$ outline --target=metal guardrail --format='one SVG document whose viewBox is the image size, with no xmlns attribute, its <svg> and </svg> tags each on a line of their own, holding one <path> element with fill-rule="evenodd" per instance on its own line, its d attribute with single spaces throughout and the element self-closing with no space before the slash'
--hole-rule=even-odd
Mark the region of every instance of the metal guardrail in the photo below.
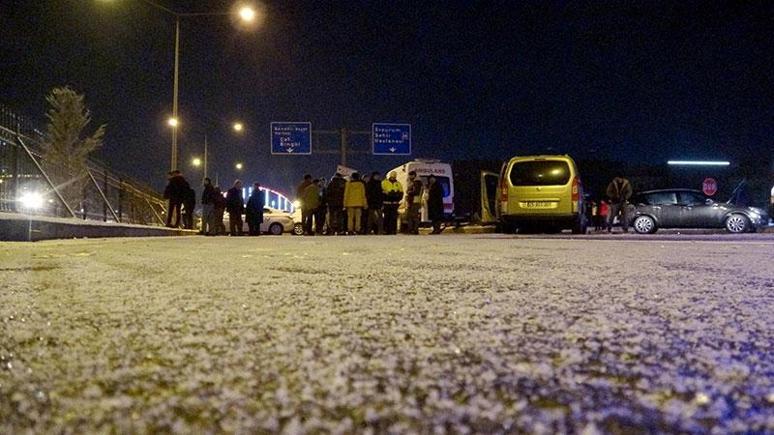
<svg viewBox="0 0 774 435">
<path fill-rule="evenodd" d="M 103 163 L 93 159 L 89 160 L 87 173 L 78 174 L 65 166 L 44 161 L 42 149 L 44 134 L 30 122 L 0 104 L 0 212 L 32 214 L 55 217 L 70 217 L 74 214 L 77 218 L 147 225 L 163 225 L 163 215 L 166 210 L 166 203 L 161 194 L 149 186 L 108 167 Z M 43 196 L 43 204 L 33 210 L 25 207 L 19 199 L 33 192 Z M 70 195 L 58 196 L 60 190 L 67 191 Z"/>
</svg>

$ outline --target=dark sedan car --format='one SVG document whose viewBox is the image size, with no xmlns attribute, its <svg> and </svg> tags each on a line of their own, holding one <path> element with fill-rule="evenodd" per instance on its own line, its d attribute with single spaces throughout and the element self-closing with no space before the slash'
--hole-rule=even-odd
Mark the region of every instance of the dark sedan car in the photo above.
<svg viewBox="0 0 774 435">
<path fill-rule="evenodd" d="M 730 232 L 735 233 L 752 232 L 763 226 L 768 225 L 769 217 L 763 209 L 752 207 L 742 207 L 727 203 L 721 203 L 705 196 L 701 191 L 689 189 L 666 189 L 642 192 L 633 197 L 631 203 L 634 208 L 631 218 L 632 225 L 637 233 L 652 233 L 661 228 L 725 228 Z"/>
</svg>

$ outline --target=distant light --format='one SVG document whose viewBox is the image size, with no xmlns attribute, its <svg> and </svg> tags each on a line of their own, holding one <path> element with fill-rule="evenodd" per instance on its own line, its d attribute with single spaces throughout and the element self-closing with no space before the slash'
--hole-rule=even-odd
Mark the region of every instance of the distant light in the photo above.
<svg viewBox="0 0 774 435">
<path fill-rule="evenodd" d="M 202 162 L 203 161 L 199 158 L 195 158 L 193 159 L 192 160 L 192 165 L 196 167 L 197 167 L 201 166 Z"/>
<path fill-rule="evenodd" d="M 174 117 L 170 117 L 167 122 L 169 126 L 174 128 L 178 127 L 179 123 L 179 122 L 178 118 Z"/>
<path fill-rule="evenodd" d="M 298 200 L 294 200 L 292 204 L 294 208 L 298 208 L 301 207 L 301 202 Z"/>
<path fill-rule="evenodd" d="M 729 166 L 731 162 L 725 161 L 693 161 L 675 160 L 671 160 L 666 163 L 669 165 L 679 165 L 702 166 Z"/>
<path fill-rule="evenodd" d="M 242 170 L 243 168 L 243 164 L 241 163 L 237 163 L 236 162 L 235 167 L 238 170 Z"/>
<path fill-rule="evenodd" d="M 23 195 L 19 198 L 19 202 L 26 208 L 33 209 L 37 209 L 43 206 L 44 202 L 43 196 L 37 192 L 28 192 Z"/>
<path fill-rule="evenodd" d="M 249 6 L 245 6 L 240 9 L 238 13 L 241 20 L 247 23 L 251 23 L 255 20 L 257 15 L 256 10 Z"/>
<path fill-rule="evenodd" d="M 242 132 L 244 128 L 243 124 L 240 122 L 235 122 L 233 125 L 233 130 L 237 132 Z"/>
</svg>

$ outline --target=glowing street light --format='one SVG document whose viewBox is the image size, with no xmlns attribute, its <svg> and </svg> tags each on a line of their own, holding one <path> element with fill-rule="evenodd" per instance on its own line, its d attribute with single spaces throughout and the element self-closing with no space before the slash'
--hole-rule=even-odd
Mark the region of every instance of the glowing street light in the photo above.
<svg viewBox="0 0 774 435">
<path fill-rule="evenodd" d="M 177 170 L 178 156 L 178 122 L 177 118 L 178 114 L 178 110 L 180 55 L 180 23 L 182 19 L 188 19 L 202 17 L 225 16 L 232 16 L 236 20 L 240 21 L 246 25 L 240 26 L 246 29 L 250 29 L 261 25 L 265 17 L 265 13 L 263 9 L 256 9 L 248 5 L 236 6 L 227 11 L 215 12 L 180 12 L 160 4 L 155 0 L 142 0 L 145 4 L 163 12 L 175 19 L 174 52 L 173 84 L 172 117 L 167 123 L 172 127 L 171 147 L 170 170 Z M 112 3 L 112 0 L 99 0 L 103 3 Z"/>
<path fill-rule="evenodd" d="M 240 122 L 235 122 L 233 125 L 233 130 L 236 132 L 242 132 L 244 128 L 244 125 Z"/>
<path fill-rule="evenodd" d="M 241 171 L 243 168 L 243 163 L 239 162 L 235 164 L 235 167 L 236 169 Z"/>
<path fill-rule="evenodd" d="M 202 165 L 202 161 L 200 158 L 196 157 L 197 158 L 193 158 L 191 164 L 195 167 L 199 167 Z"/>
<path fill-rule="evenodd" d="M 252 23 L 256 18 L 257 14 L 256 10 L 249 6 L 244 6 L 240 8 L 238 14 L 241 20 L 246 23 Z"/>
</svg>

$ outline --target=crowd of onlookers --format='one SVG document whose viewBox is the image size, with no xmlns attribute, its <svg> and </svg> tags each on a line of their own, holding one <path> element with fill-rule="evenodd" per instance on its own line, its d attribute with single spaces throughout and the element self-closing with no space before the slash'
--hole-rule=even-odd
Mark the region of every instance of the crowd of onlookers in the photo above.
<svg viewBox="0 0 774 435">
<path fill-rule="evenodd" d="M 328 182 L 323 178 L 314 178 L 310 175 L 306 175 L 295 191 L 300 203 L 304 235 L 322 234 L 329 235 L 379 234 L 396 234 L 398 230 L 398 211 L 401 201 L 405 200 L 406 233 L 419 234 L 420 214 L 423 202 L 427 202 L 428 216 L 433 224 L 432 234 L 439 234 L 442 229 L 441 224 L 444 216 L 442 188 L 433 175 L 428 178 L 428 185 L 424 185 L 414 172 L 409 172 L 409 183 L 405 188 L 396 178 L 394 171 L 384 180 L 379 172 L 373 172 L 367 177 L 361 177 L 359 173 L 352 173 L 347 180 L 339 172 Z M 202 209 L 201 233 L 207 235 L 225 234 L 224 217 L 228 212 L 228 233 L 232 235 L 242 235 L 244 214 L 249 228 L 248 235 L 260 235 L 260 225 L 263 221 L 264 196 L 258 182 L 254 185 L 250 196 L 245 203 L 241 181 L 237 180 L 225 195 L 218 186 L 214 186 L 209 178 L 205 178 L 201 199 Z M 170 172 L 164 196 L 170 203 L 165 222 L 167 227 L 193 229 L 196 194 L 179 170 Z"/>
<path fill-rule="evenodd" d="M 328 182 L 323 178 L 314 178 L 308 173 L 296 189 L 296 196 L 301 200 L 302 219 L 305 235 L 323 234 L 329 235 L 382 234 L 396 234 L 398 230 L 398 211 L 401 201 L 405 199 L 406 208 L 404 212 L 407 234 L 419 234 L 420 214 L 423 201 L 427 202 L 429 219 L 433 222 L 433 234 L 440 234 L 443 217 L 443 189 L 431 174 L 426 187 L 414 172 L 409 172 L 409 182 L 405 187 L 398 181 L 396 172 L 390 172 L 385 180 L 380 173 L 376 170 L 366 177 L 361 177 L 359 173 L 351 173 L 348 181 L 339 172 Z"/>
</svg>

